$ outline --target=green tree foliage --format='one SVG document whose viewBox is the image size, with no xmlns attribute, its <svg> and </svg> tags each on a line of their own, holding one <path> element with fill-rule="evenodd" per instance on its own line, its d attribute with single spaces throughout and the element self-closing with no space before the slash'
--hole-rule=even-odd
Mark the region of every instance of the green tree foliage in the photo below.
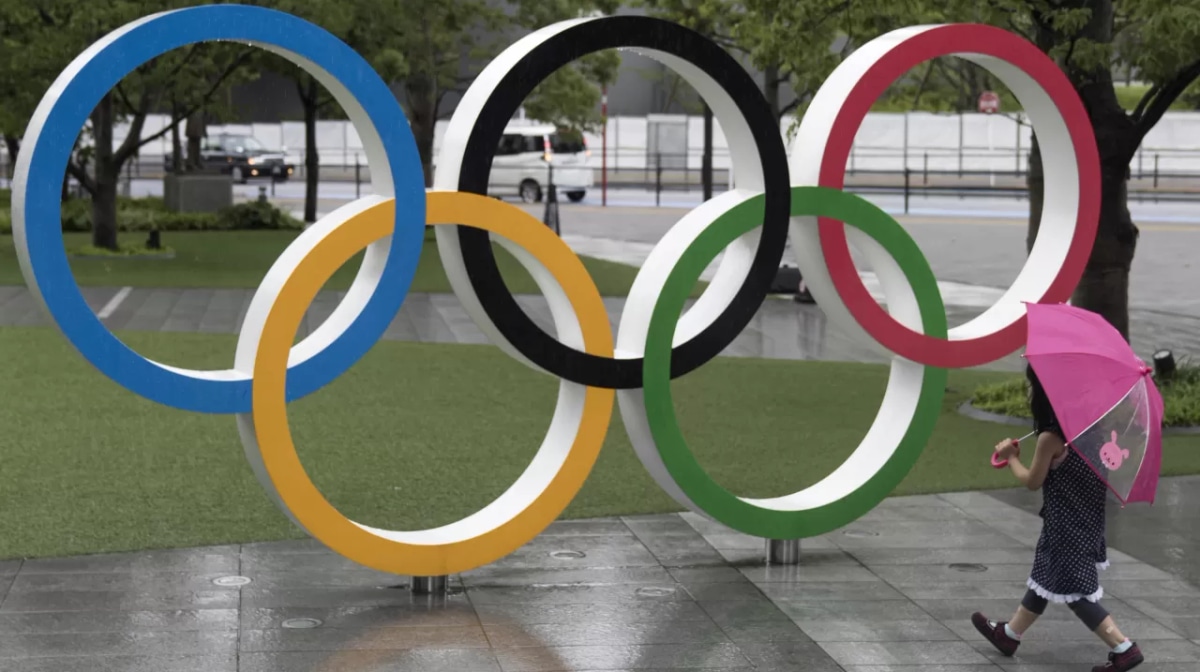
<svg viewBox="0 0 1200 672">
<path fill-rule="evenodd" d="M 119 175 L 126 162 L 136 156 L 139 148 L 171 132 L 183 119 L 210 103 L 226 87 L 251 73 L 246 67 L 252 52 L 247 46 L 215 43 L 190 46 L 155 59 L 134 71 L 98 103 L 90 116 L 86 142 L 79 142 L 67 170 L 92 197 L 94 246 L 109 249 L 117 249 L 116 209 Z M 0 67 L 0 89 L 12 95 L 12 104 L 7 98 L 1 103 L 5 110 L 1 122 L 10 145 L 21 136 L 36 103 L 61 71 L 93 42 L 126 23 L 161 10 L 197 4 L 188 0 L 110 0 L 101 4 L 87 0 L 58 0 L 49 3 L 32 0 L 0 0 L 5 52 L 14 57 Z M 142 135 L 148 115 L 165 110 L 173 113 L 172 124 L 152 135 Z M 129 126 L 127 137 L 117 145 L 114 140 L 113 127 L 124 120 Z"/>
<path fill-rule="evenodd" d="M 580 17 L 594 11 L 611 11 L 618 4 L 610 0 L 508 0 L 504 3 L 487 0 L 356 0 L 372 20 L 361 26 L 370 59 L 387 69 L 381 72 L 402 92 L 401 98 L 423 162 L 427 184 L 432 184 L 433 141 L 437 121 L 447 113 L 446 98 L 464 92 L 483 67 L 522 33 L 562 20 Z M 592 128 L 598 121 L 599 87 L 614 80 L 619 61 L 615 53 L 599 53 L 563 68 L 538 86 L 525 103 L 529 116 L 576 129 Z"/>
<path fill-rule="evenodd" d="M 1074 85 L 1089 114 L 1101 154 L 1102 204 L 1099 236 L 1072 302 L 1101 314 L 1128 336 L 1128 278 L 1138 236 L 1127 206 L 1128 167 L 1140 143 L 1168 109 L 1182 101 L 1195 100 L 1200 65 L 1200 0 L 975 0 L 740 0 L 645 0 L 652 5 L 699 26 L 715 20 L 727 47 L 747 54 L 754 65 L 764 71 L 785 73 L 798 97 L 796 112 L 801 115 L 806 103 L 845 56 L 872 38 L 904 26 L 957 22 L 981 22 L 999 26 L 1025 36 L 1060 64 Z M 995 90 L 1013 100 L 998 79 L 972 65 L 947 57 L 916 68 L 893 87 L 888 95 L 911 100 L 911 106 L 970 110 L 983 89 Z M 1030 163 L 1031 210 L 1028 243 L 1032 244 L 1039 226 L 1044 189 L 1036 137 Z M 1119 101 L 1113 73 L 1127 73 L 1150 86 L 1130 110 Z"/>
</svg>

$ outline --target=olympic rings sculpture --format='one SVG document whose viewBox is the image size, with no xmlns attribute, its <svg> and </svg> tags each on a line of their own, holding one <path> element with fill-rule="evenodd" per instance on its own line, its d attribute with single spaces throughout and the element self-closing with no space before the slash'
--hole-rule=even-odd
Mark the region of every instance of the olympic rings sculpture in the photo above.
<svg viewBox="0 0 1200 672">
<path fill-rule="evenodd" d="M 363 58 L 328 32 L 289 14 L 250 6 L 210 5 L 151 15 L 109 34 L 76 58 L 41 101 L 26 132 L 13 187 L 14 236 L 26 282 L 63 333 L 87 360 L 123 387 L 161 404 L 199 412 L 236 414 L 245 452 L 259 480 L 293 522 L 333 550 L 368 567 L 399 574 L 442 575 L 481 566 L 516 550 L 556 519 L 582 486 L 602 446 L 616 398 L 634 449 L 654 480 L 680 504 L 747 534 L 780 539 L 817 536 L 853 521 L 883 500 L 917 462 L 940 412 L 948 368 L 981 365 L 1011 353 L 1023 345 L 1024 302 L 1066 301 L 1083 271 L 1096 233 L 1101 191 L 1097 150 L 1085 110 L 1065 74 L 1032 44 L 999 28 L 964 24 L 914 27 L 893 31 L 859 48 L 835 70 L 811 102 L 787 155 L 775 120 L 751 76 L 720 47 L 693 31 L 658 19 L 628 16 L 587 18 L 556 23 L 520 39 L 487 66 L 467 92 L 448 125 L 433 191 L 426 193 L 415 143 L 394 96 Z M 70 275 L 59 222 L 59 186 L 78 129 L 100 98 L 134 68 L 171 49 L 212 39 L 249 42 L 283 56 L 314 75 L 336 98 L 358 130 L 369 158 L 374 192 L 325 216 L 299 236 L 270 268 L 247 310 L 232 370 L 199 372 L 152 362 L 126 347 L 92 313 Z M 475 515 L 436 529 L 394 532 L 360 525 L 343 516 L 319 492 L 300 463 L 288 426 L 286 403 L 318 390 L 352 366 L 382 335 L 402 304 L 415 272 L 425 224 L 436 224 L 437 241 L 452 288 L 475 323 L 506 353 L 561 380 L 557 407 L 542 446 L 522 476 L 502 495 Z M 537 82 L 575 58 L 606 48 L 628 48 L 655 58 L 685 77 L 710 104 L 729 141 L 736 187 L 689 212 L 658 243 L 635 279 L 614 340 L 599 293 L 578 257 L 550 230 L 524 211 L 485 196 L 492 157 L 506 123 Z M 973 60 L 997 75 L 1021 99 L 1041 142 L 1047 185 L 1041 228 L 1025 269 L 996 305 L 966 324 L 950 330 L 935 278 L 919 248 L 896 221 L 867 201 L 840 190 L 852 140 L 871 105 L 895 79 L 920 62 L 952 53 Z M 669 382 L 717 356 L 748 323 L 766 296 L 789 237 L 807 285 L 831 321 L 893 356 L 889 384 L 874 424 L 847 462 L 818 483 L 788 497 L 741 499 L 714 482 L 695 460 L 674 415 Z M 520 308 L 499 275 L 489 242 L 494 235 L 529 270 L 550 303 L 556 334 L 544 333 Z M 320 328 L 292 347 L 301 318 L 322 285 L 338 267 L 365 248 L 364 261 L 345 299 Z M 883 283 L 887 310 L 877 304 L 860 281 L 848 248 L 853 241 Z M 717 273 L 697 303 L 683 311 L 688 292 L 706 266 L 724 250 Z"/>
</svg>

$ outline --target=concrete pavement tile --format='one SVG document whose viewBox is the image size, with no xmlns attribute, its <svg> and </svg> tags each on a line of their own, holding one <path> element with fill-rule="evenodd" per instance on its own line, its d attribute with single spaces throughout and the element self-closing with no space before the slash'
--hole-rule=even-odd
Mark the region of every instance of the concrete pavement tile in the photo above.
<svg viewBox="0 0 1200 672">
<path fill-rule="evenodd" d="M 7 672 L 239 672 L 237 654 L 232 652 L 227 654 L 189 656 L 185 655 L 151 656 L 130 655 L 55 657 L 14 659 L 3 660 L 1 669 Z"/>
<path fill-rule="evenodd" d="M 905 621 L 912 621 L 930 618 L 926 612 L 913 602 L 889 600 L 880 602 L 866 601 L 841 601 L 833 602 L 778 600 L 775 603 L 786 616 L 795 621 L 826 621 L 847 620 L 868 623 L 884 623 L 898 620 Z"/>
<path fill-rule="evenodd" d="M 748 581 L 742 583 L 699 583 L 688 585 L 681 584 L 688 593 L 696 600 L 701 602 L 730 601 L 762 601 L 766 599 L 758 587 L 752 583 Z"/>
<path fill-rule="evenodd" d="M 690 601 L 671 601 L 645 600 L 602 603 L 590 603 L 586 602 L 549 604 L 534 602 L 485 603 L 474 606 L 480 622 L 485 625 L 517 623 L 522 624 L 542 624 L 612 622 L 655 624 L 659 622 L 700 621 L 711 620 L 700 604 Z"/>
<path fill-rule="evenodd" d="M 961 642 L 948 642 L 902 641 L 900 642 L 832 642 L 820 644 L 835 661 L 844 666 L 855 665 L 887 665 L 906 664 L 915 665 L 938 664 L 983 664 L 989 661 L 968 644 Z"/>
<path fill-rule="evenodd" d="M 1135 560 L 1119 560 L 1113 557 L 1113 553 L 1109 551 L 1110 566 L 1101 572 L 1101 579 L 1103 583 L 1109 583 L 1113 581 L 1174 581 L 1180 579 L 1171 573 L 1142 562 Z"/>
<path fill-rule="evenodd" d="M 358 630 L 329 628 L 295 629 L 241 630 L 238 650 L 245 652 L 300 651 L 326 651 L 488 648 L 488 641 L 481 627 L 477 626 L 419 626 L 374 628 Z"/>
<path fill-rule="evenodd" d="M 743 624 L 756 623 L 784 623 L 791 624 L 791 620 L 773 603 L 769 600 L 763 598 L 759 600 L 731 601 L 700 601 L 699 605 L 708 616 L 722 628 Z"/>
<path fill-rule="evenodd" d="M 947 581 L 896 586 L 898 590 L 906 596 L 914 600 L 961 599 L 1008 599 L 1019 601 L 1028 590 L 1024 581 L 982 582 L 974 583 L 965 581 L 951 582 Z"/>
<path fill-rule="evenodd" d="M 883 548 L 877 549 L 865 548 L 851 550 L 850 555 L 868 567 L 896 565 L 946 565 L 958 563 L 969 564 L 1024 564 L 1028 568 L 1032 567 L 1034 556 L 1033 550 L 1018 546 L 1005 548 L 921 548 L 905 549 Z"/>
<path fill-rule="evenodd" d="M 675 579 L 662 567 L 593 568 L 531 569 L 514 569 L 508 568 L 496 569 L 484 568 L 461 574 L 463 584 L 468 587 L 503 586 L 594 584 L 671 584 Z"/>
<path fill-rule="evenodd" d="M 730 583 L 744 584 L 748 582 L 748 578 L 735 568 L 724 566 L 716 567 L 690 567 L 668 568 L 670 575 L 678 582 L 683 584 Z"/>
<path fill-rule="evenodd" d="M 764 553 L 767 541 L 761 538 L 727 530 L 723 532 L 703 535 L 703 539 L 715 549 L 759 550 Z"/>
<path fill-rule="evenodd" d="M 978 582 L 997 582 L 1016 583 L 1024 585 L 1030 574 L 1030 564 L 985 564 L 981 563 L 985 571 L 978 572 L 971 568 L 957 568 L 950 565 L 882 565 L 871 569 L 878 577 L 897 587 L 929 584 L 941 582 L 960 583 L 965 581 Z"/>
<path fill-rule="evenodd" d="M 478 626 L 479 620 L 470 604 L 465 601 L 456 601 L 445 604 L 423 604 L 419 602 L 402 606 L 374 607 L 340 607 L 324 608 L 302 607 L 270 608 L 243 608 L 240 613 L 240 627 L 244 629 L 261 630 L 280 628 L 285 621 L 304 618 L 319 620 L 324 627 L 347 630 L 373 628 L 418 626 L 447 627 Z"/>
<path fill-rule="evenodd" d="M 372 588 L 327 588 L 257 589 L 252 587 L 241 590 L 241 608 L 279 608 L 294 607 L 317 608 L 372 607 L 402 607 L 415 601 L 409 592 L 402 588 L 394 589 Z M 468 603 L 464 594 L 451 594 L 438 600 L 438 604 Z"/>
<path fill-rule="evenodd" d="M 238 636 L 235 631 L 195 631 L 173 632 L 131 631 L 99 633 L 44 633 L 0 634 L 0 660 L 27 658 L 83 656 L 92 657 L 121 655 L 155 657 L 226 654 L 236 650 Z M 0 669 L 4 669 L 5 662 L 0 662 Z"/>
<path fill-rule="evenodd" d="M 743 567 L 740 571 L 749 579 L 758 584 L 781 583 L 842 582 L 878 582 L 881 578 L 866 568 L 852 561 L 824 564 L 803 564 L 788 566 Z"/>
<path fill-rule="evenodd" d="M 46 590 L 24 591 L 11 591 L 0 607 L 0 613 L 120 610 L 143 611 L 159 611 L 183 609 L 233 609 L 238 607 L 239 592 L 235 589 L 218 589 L 214 586 L 214 590 L 169 592 L 115 591 L 58 591 Z"/>
<path fill-rule="evenodd" d="M 246 587 L 260 590 L 302 588 L 307 589 L 380 589 L 405 583 L 409 578 L 381 572 L 360 566 L 343 570 L 326 569 L 267 570 L 252 572 L 243 567 L 241 574 L 252 580 Z M 456 575 L 450 578 L 449 586 L 462 586 Z"/>
<path fill-rule="evenodd" d="M 238 614 L 236 609 L 205 609 L 200 610 L 144 611 L 87 611 L 8 613 L 0 613 L 0 635 L 15 634 L 39 634 L 98 633 L 190 631 L 199 630 L 236 630 L 238 626 Z"/>
<path fill-rule="evenodd" d="M 1144 597 L 1132 596 L 1123 600 L 1132 607 L 1152 618 L 1200 617 L 1200 599 L 1188 596 L 1172 596 Z M 1109 601 L 1106 595 L 1105 604 Z"/>
<path fill-rule="evenodd" d="M 812 602 L 843 601 L 859 601 L 882 602 L 892 600 L 907 601 L 905 595 L 883 582 L 856 581 L 852 582 L 773 583 L 758 584 L 764 595 L 773 600 L 807 601 Z"/>
<path fill-rule="evenodd" d="M 194 549 L 164 550 L 129 553 L 26 560 L 22 568 L 22 574 L 61 573 L 82 573 L 89 574 L 110 572 L 117 573 L 177 573 L 201 575 L 229 575 L 238 573 L 238 546 L 226 546 Z"/>
<path fill-rule="evenodd" d="M 1124 599 L 1141 599 L 1163 597 L 1187 597 L 1200 598 L 1200 587 L 1178 580 L 1157 581 L 1145 580 L 1112 580 L 1102 577 L 1102 584 L 1106 593 Z"/>
<path fill-rule="evenodd" d="M 554 569 L 566 566 L 605 567 L 659 567 L 660 563 L 650 551 L 642 543 L 630 544 L 607 548 L 577 543 L 582 539 L 592 539 L 592 537 L 573 537 L 561 536 L 553 538 L 560 542 L 552 545 L 543 543 L 536 546 L 527 545 L 487 567 L 492 570 L 515 569 Z M 584 554 L 584 558 L 564 560 L 554 555 L 565 551 Z"/>
<path fill-rule="evenodd" d="M 770 642 L 765 644 L 747 645 L 743 647 L 744 654 L 755 665 L 755 669 L 771 672 L 787 670 L 799 670 L 819 672 L 842 672 L 842 669 L 828 653 L 816 643 L 808 641 L 798 641 L 796 642 Z"/>
<path fill-rule="evenodd" d="M 1200 617 L 1191 616 L 1193 617 L 1160 617 L 1157 621 L 1186 638 L 1194 640 L 1200 640 Z"/>
<path fill-rule="evenodd" d="M 749 662 L 736 645 L 728 643 L 697 645 L 648 645 L 616 647 L 594 646 L 497 649 L 495 653 L 504 672 L 547 672 L 568 671 L 660 668 L 673 670 L 690 668 L 713 668 L 720 669 L 750 667 Z"/>
<path fill-rule="evenodd" d="M 500 672 L 499 664 L 493 653 L 485 649 L 411 649 L 391 651 L 354 651 L 241 653 L 239 672 Z"/>
<path fill-rule="evenodd" d="M 648 584 L 640 586 L 636 585 L 525 586 L 519 587 L 488 587 L 470 588 L 467 593 L 473 605 L 512 603 L 560 604 L 582 603 L 593 604 L 651 601 L 692 601 L 691 597 L 686 590 L 674 583 L 660 585 Z"/>
<path fill-rule="evenodd" d="M 887 642 L 910 641 L 961 641 L 959 636 L 931 617 L 926 616 L 922 618 L 882 620 L 878 618 L 856 619 L 841 617 L 829 619 L 795 619 L 796 623 L 807 636 L 818 642 Z"/>
<path fill-rule="evenodd" d="M 750 621 L 738 621 L 722 624 L 721 629 L 730 640 L 736 644 L 747 645 L 743 648 L 753 648 L 753 645 L 766 642 L 806 642 L 811 640 L 796 624 L 786 619 L 780 620 Z"/>
<path fill-rule="evenodd" d="M 138 574 L 111 572 L 93 573 L 70 572 L 58 573 L 23 573 L 17 575 L 11 589 L 11 593 L 93 591 L 155 592 L 160 593 L 211 590 L 220 588 L 213 582 L 227 574 L 211 574 L 201 575 L 173 572 L 162 572 Z M 235 592 L 237 588 L 225 588 Z"/>
<path fill-rule="evenodd" d="M 659 644 L 708 644 L 731 641 L 720 628 L 711 621 L 694 620 L 630 623 L 618 621 L 597 621 L 564 624 L 491 624 L 483 626 L 489 642 L 496 649 L 516 648 L 533 645 L 550 647 L 571 646 L 625 646 Z"/>
</svg>

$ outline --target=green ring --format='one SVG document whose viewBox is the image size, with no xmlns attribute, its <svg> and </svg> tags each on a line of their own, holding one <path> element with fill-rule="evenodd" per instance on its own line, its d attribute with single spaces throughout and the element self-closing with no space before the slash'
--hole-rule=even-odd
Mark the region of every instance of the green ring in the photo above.
<svg viewBox="0 0 1200 672">
<path fill-rule="evenodd" d="M 645 341 L 644 405 L 651 434 L 666 469 L 684 494 L 707 515 L 735 530 L 758 537 L 778 539 L 795 539 L 816 536 L 840 528 L 870 511 L 892 492 L 916 463 L 929 440 L 941 410 L 947 378 L 946 369 L 926 366 L 913 418 L 892 455 L 875 475 L 849 495 L 820 507 L 797 511 L 782 511 L 759 506 L 731 494 L 705 472 L 686 443 L 676 417 L 670 386 L 671 348 L 676 327 L 687 298 L 704 268 L 734 240 L 762 224 L 764 198 L 759 196 L 743 202 L 720 216 L 686 249 L 669 275 L 653 310 Z M 943 302 L 933 273 L 921 250 L 899 223 L 868 201 L 847 192 L 821 187 L 792 187 L 791 215 L 828 217 L 858 228 L 879 243 L 894 257 L 915 293 L 925 334 L 946 339 L 948 328 Z"/>
</svg>

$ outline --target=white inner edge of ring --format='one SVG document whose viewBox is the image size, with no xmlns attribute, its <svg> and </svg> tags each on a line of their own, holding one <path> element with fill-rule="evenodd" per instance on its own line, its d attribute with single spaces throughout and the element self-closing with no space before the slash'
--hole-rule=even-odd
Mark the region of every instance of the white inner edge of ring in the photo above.
<svg viewBox="0 0 1200 672">
<path fill-rule="evenodd" d="M 476 79 L 458 106 L 446 130 L 434 183 L 436 190 L 456 191 L 467 141 L 486 102 L 512 68 L 539 45 L 566 29 L 596 19 L 584 18 L 555 24 L 526 36 L 508 48 L 489 64 Z M 763 186 L 762 166 L 753 137 L 733 98 L 698 68 L 685 60 L 656 50 L 630 49 L 659 61 L 678 72 L 708 101 L 728 138 L 736 184 L 752 193 L 761 193 Z M 731 244 L 722 255 L 716 273 L 703 294 L 681 319 L 676 333 L 675 344 L 686 342 L 709 326 L 727 307 L 743 283 L 756 253 L 760 232 L 757 228 Z M 695 220 L 690 214 L 669 230 L 650 253 L 635 280 L 621 318 L 622 326 L 628 321 L 648 321 L 652 303 L 642 308 L 633 297 L 655 295 L 677 257 L 712 219 Z M 450 284 L 468 314 L 489 339 L 511 356 L 533 368 L 542 370 L 526 358 L 503 336 L 482 307 L 467 274 L 456 229 L 440 227 L 436 233 L 439 248 Z M 641 356 L 641 346 L 623 341 L 618 330 L 616 357 L 636 358 Z M 520 260 L 532 272 L 534 268 Z"/>
<path fill-rule="evenodd" d="M 305 361 L 322 351 L 342 335 L 361 313 L 376 289 L 388 256 L 390 242 L 390 237 L 376 242 L 367 249 L 361 267 L 345 297 L 325 321 L 290 351 L 289 367 Z M 372 170 L 371 181 L 374 194 L 385 197 L 395 197 L 391 167 L 377 130 L 360 104 L 340 82 L 321 67 L 293 52 L 267 43 L 250 42 L 250 44 L 281 56 L 313 75 L 338 101 L 359 133 Z M 57 78 L 33 114 L 24 143 L 29 148 L 35 147 L 50 112 L 58 100 L 59 95 L 95 57 L 127 33 L 162 16 L 164 12 L 132 22 L 108 34 L 79 55 Z M 24 179 L 14 182 L 14 237 L 26 283 L 39 302 L 46 307 L 33 269 L 29 263 L 24 230 Z M 200 380 L 245 380 L 251 376 L 249 370 L 238 367 L 222 370 L 195 370 L 164 364 L 145 357 L 148 362 L 177 374 Z M 260 285 L 248 307 L 242 333 L 250 333 L 255 342 L 246 345 L 254 351 L 261 324 L 270 306 Z M 26 174 L 32 151 L 19 154 L 19 163 L 23 161 L 27 170 L 17 170 L 20 176 Z"/>
<path fill-rule="evenodd" d="M 1031 76 L 1002 59 L 974 53 L 952 53 L 992 71 L 1019 98 L 1038 136 L 1046 178 L 1045 196 L 1038 236 L 1026 262 L 1015 281 L 994 305 L 972 320 L 949 330 L 949 340 L 965 340 L 987 336 L 1012 325 L 1025 314 L 1024 301 L 1038 302 L 1054 281 L 1067 256 L 1075 233 L 1079 213 L 1080 181 L 1074 145 L 1062 115 L 1047 92 Z M 793 140 L 789 165 L 793 185 L 817 186 L 830 132 L 848 96 L 866 72 L 902 42 L 938 26 L 917 26 L 894 31 L 868 43 L 844 60 L 815 95 Z M 815 217 L 793 217 L 791 230 L 792 248 L 808 288 L 827 315 L 864 344 L 886 354 L 890 354 L 857 324 L 833 284 L 822 251 Z M 875 269 L 879 269 L 880 257 L 887 256 L 862 233 L 847 226 L 847 239 Z"/>
<path fill-rule="evenodd" d="M 477 537 L 493 530 L 513 519 L 540 497 L 560 471 L 579 433 L 587 390 L 585 386 L 563 381 L 559 387 L 558 401 L 547 433 L 531 463 L 509 489 L 481 510 L 456 522 L 436 528 L 414 531 L 394 531 L 353 523 L 368 533 L 395 542 L 416 545 L 437 545 L 458 542 Z M 320 225 L 311 227 L 286 250 L 271 270 L 261 292 L 268 309 L 274 304 L 284 284 L 304 258 L 328 235 L 367 207 L 385 199 L 377 196 L 363 199 L 364 203 L 344 206 L 321 220 Z M 584 347 L 581 325 L 565 292 L 546 268 L 521 248 L 505 239 L 499 240 L 525 265 L 550 303 L 557 333 L 564 343 L 580 349 Z M 239 430 L 247 457 L 259 481 L 279 507 L 298 525 L 320 540 L 292 514 L 281 498 L 263 463 L 252 414 L 237 415 Z M 258 343 L 266 318 L 244 331 L 238 347 L 238 367 L 252 371 Z"/>
</svg>

